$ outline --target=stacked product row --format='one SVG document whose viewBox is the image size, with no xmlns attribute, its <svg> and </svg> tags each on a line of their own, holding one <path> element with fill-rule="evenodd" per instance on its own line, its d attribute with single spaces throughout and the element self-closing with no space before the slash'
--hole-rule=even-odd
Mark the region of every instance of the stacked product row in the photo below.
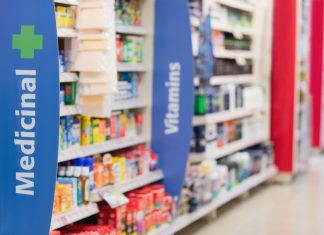
<svg viewBox="0 0 324 235">
<path fill-rule="evenodd" d="M 119 139 L 125 137 L 136 137 L 142 135 L 143 125 L 143 114 L 139 111 L 121 111 L 119 112 L 113 112 L 109 118 L 94 118 L 87 116 L 76 115 L 74 116 L 65 116 L 60 118 L 60 132 L 59 149 L 64 150 L 69 149 L 74 147 L 85 146 L 96 144 L 104 142 L 115 139 Z"/>
<path fill-rule="evenodd" d="M 252 87 L 244 86 L 241 84 L 237 85 L 231 84 L 225 84 L 227 85 L 215 86 L 202 86 L 196 87 L 195 98 L 195 115 L 203 115 L 220 112 L 237 110 L 242 108 L 250 110 L 263 110 L 264 93 L 262 89 L 258 87 Z"/>
<path fill-rule="evenodd" d="M 74 69 L 80 72 L 80 98 L 79 102 L 82 114 L 91 116 L 102 117 L 106 117 L 110 116 L 112 104 L 112 95 L 117 88 L 117 76 L 116 49 L 115 41 L 111 39 L 115 38 L 115 20 L 114 1 L 89 1 L 83 0 L 79 2 L 78 13 L 77 27 L 79 31 L 78 42 L 78 49 L 74 64 Z"/>
<path fill-rule="evenodd" d="M 215 124 L 200 125 L 193 127 L 193 134 L 191 144 L 191 153 L 216 153 L 220 150 L 232 143 L 242 140 L 248 140 L 264 139 L 264 128 L 266 120 L 262 114 L 256 114 L 252 117 L 249 117 L 242 119 L 229 120 Z"/>
<path fill-rule="evenodd" d="M 187 174 L 183 191 L 179 211 L 179 215 L 183 214 L 195 212 L 195 211 L 216 199 L 222 196 L 223 193 L 230 191 L 250 177 L 263 172 L 273 165 L 273 153 L 272 146 L 268 145 L 260 145 L 234 154 L 216 161 L 217 160 L 206 160 L 199 163 L 193 163 L 188 166 Z"/>
<path fill-rule="evenodd" d="M 158 158 L 158 156 L 141 144 L 140 146 L 105 154 L 96 154 L 98 155 L 78 159 L 60 164 L 58 170 L 58 175 L 53 214 L 63 213 L 89 203 L 91 191 L 102 188 L 109 185 L 113 185 L 127 181 L 156 170 Z"/>
<path fill-rule="evenodd" d="M 128 203 L 113 209 L 108 205 L 104 203 L 99 205 L 99 212 L 93 224 L 77 224 L 68 226 L 59 231 L 53 231 L 51 235 L 57 234 L 66 235 L 81 235 L 85 234 L 110 235 L 134 235 L 132 234 L 144 235 L 155 230 L 161 226 L 172 221 L 176 213 L 176 202 L 171 195 L 167 194 L 163 185 L 159 184 L 153 184 L 127 193 Z"/>
<path fill-rule="evenodd" d="M 134 143 L 125 143 L 129 137 L 140 137 L 144 139 L 151 128 L 146 119 L 148 111 L 141 101 L 143 86 L 146 93 L 150 93 L 150 82 L 146 73 L 144 64 L 147 60 L 145 56 L 145 31 L 142 25 L 142 12 L 145 2 L 138 0 L 98 0 L 94 1 L 80 0 L 77 6 L 71 6 L 58 4 L 56 9 L 58 25 L 65 29 L 77 29 L 76 40 L 59 39 L 60 52 L 59 56 L 60 72 L 66 79 L 61 83 L 60 102 L 62 108 L 77 106 L 75 112 L 61 115 L 60 122 L 60 153 L 72 160 L 59 163 L 53 214 L 52 229 L 62 228 L 58 231 L 52 231 L 51 234 L 69 235 L 76 234 L 132 235 L 136 234 L 143 235 L 167 223 L 171 222 L 174 217 L 176 209 L 176 202 L 172 196 L 166 193 L 164 186 L 160 184 L 146 185 L 155 182 L 163 177 L 162 171 L 157 170 L 158 156 L 151 151 L 146 145 L 140 145 L 133 147 Z M 124 201 L 117 207 L 112 206 L 109 193 L 115 190 L 117 194 L 125 194 L 128 202 Z M 101 147 L 96 151 L 96 147 L 115 143 L 112 151 L 101 153 Z M 91 220 L 74 223 L 97 213 Z M 155 173 L 157 179 L 146 179 Z M 88 156 L 81 151 L 89 151 L 93 153 Z M 73 23 L 68 20 L 73 12 Z M 137 29 L 142 29 L 140 33 L 133 33 Z M 88 208 L 93 208 L 91 214 L 87 212 Z M 137 186 L 130 185 L 133 181 Z M 81 155 L 86 157 L 76 158 Z"/>
</svg>

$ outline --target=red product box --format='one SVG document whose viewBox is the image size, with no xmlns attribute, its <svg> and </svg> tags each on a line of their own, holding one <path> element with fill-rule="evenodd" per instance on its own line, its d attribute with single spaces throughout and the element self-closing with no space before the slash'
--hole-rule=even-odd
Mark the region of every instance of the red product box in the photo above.
<svg viewBox="0 0 324 235">
<path fill-rule="evenodd" d="M 164 185 L 160 184 L 156 184 L 146 187 L 148 188 L 152 191 L 153 195 L 154 207 L 155 209 L 159 209 L 162 208 L 163 200 L 165 192 L 165 190 Z"/>
<path fill-rule="evenodd" d="M 154 208 L 154 204 L 153 191 L 149 188 L 141 188 L 143 189 L 136 190 L 133 192 L 135 196 L 142 199 L 144 203 L 144 213 L 148 213 L 152 211 Z"/>
<path fill-rule="evenodd" d="M 167 211 L 170 212 L 172 208 L 171 209 L 172 203 L 172 196 L 168 194 L 165 193 L 163 199 L 162 209 L 163 211 Z"/>
<path fill-rule="evenodd" d="M 101 225 L 109 225 L 115 228 L 117 233 L 117 235 L 121 234 L 126 231 L 126 205 L 124 205 L 114 209 L 110 208 L 108 205 L 104 205 L 99 207 L 100 213 L 99 211 L 98 220 L 98 224 Z"/>
<path fill-rule="evenodd" d="M 59 231 L 51 231 L 49 235 L 61 235 L 61 232 Z"/>
</svg>

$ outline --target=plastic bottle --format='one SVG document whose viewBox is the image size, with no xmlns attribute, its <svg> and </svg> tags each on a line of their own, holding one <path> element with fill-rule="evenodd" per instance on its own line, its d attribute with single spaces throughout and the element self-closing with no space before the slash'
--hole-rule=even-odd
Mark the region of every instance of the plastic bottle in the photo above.
<svg viewBox="0 0 324 235">
<path fill-rule="evenodd" d="M 82 201 L 83 205 L 87 205 L 89 204 L 90 196 L 90 186 L 89 179 L 90 171 L 89 167 L 83 165 L 80 180 L 81 180 L 82 194 Z"/>
<path fill-rule="evenodd" d="M 77 180 L 77 205 L 80 206 L 82 205 L 82 190 L 81 173 L 81 169 L 82 169 L 78 160 L 76 160 L 76 162 L 75 160 L 73 164 L 74 166 L 74 171 L 73 175 Z"/>
<path fill-rule="evenodd" d="M 74 166 L 68 166 L 66 172 L 66 177 L 69 177 L 72 183 L 72 205 L 73 207 L 77 207 L 78 205 L 78 179 L 74 177 L 74 170 L 75 170 Z"/>
<path fill-rule="evenodd" d="M 89 157 L 85 160 L 87 161 L 87 165 L 89 168 L 89 177 L 90 191 L 94 190 L 96 186 L 95 187 L 94 174 L 94 165 L 93 167 L 94 159 L 91 157 Z"/>
</svg>

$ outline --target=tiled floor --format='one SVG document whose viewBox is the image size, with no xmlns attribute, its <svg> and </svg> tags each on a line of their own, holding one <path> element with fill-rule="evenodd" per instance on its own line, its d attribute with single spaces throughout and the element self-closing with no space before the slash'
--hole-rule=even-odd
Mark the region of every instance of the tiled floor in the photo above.
<svg viewBox="0 0 324 235">
<path fill-rule="evenodd" d="M 219 217 L 211 223 L 207 223 L 206 220 L 201 220 L 179 233 L 179 235 L 324 235 L 324 157 L 322 158 L 315 158 L 310 161 L 308 172 L 297 177 L 292 185 L 273 185 L 263 186 L 255 190 L 252 194 L 250 198 L 242 201 L 237 200 L 219 211 Z"/>
</svg>

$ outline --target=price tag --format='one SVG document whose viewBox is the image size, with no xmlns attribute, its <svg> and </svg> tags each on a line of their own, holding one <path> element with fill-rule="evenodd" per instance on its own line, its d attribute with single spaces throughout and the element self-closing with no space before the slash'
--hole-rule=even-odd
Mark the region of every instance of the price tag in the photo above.
<svg viewBox="0 0 324 235">
<path fill-rule="evenodd" d="M 114 189 L 109 189 L 109 191 L 100 191 L 99 194 L 109 205 L 112 209 L 113 209 L 126 204 L 129 202 L 129 199 L 123 194 Z"/>
</svg>

